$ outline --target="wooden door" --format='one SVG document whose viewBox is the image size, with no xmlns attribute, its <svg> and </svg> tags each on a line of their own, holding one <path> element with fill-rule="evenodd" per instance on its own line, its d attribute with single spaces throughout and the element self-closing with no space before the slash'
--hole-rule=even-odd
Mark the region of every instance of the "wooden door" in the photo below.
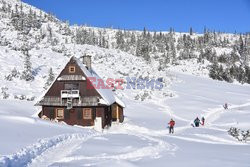
<svg viewBox="0 0 250 167">
<path fill-rule="evenodd" d="M 69 122 L 70 125 L 74 125 L 77 124 L 77 114 L 75 109 L 70 109 L 69 112 L 70 117 Z"/>
<path fill-rule="evenodd" d="M 119 117 L 119 113 L 118 106 L 119 105 L 113 104 L 111 108 L 113 109 L 111 109 L 112 111 L 112 121 L 118 121 Z"/>
<path fill-rule="evenodd" d="M 83 117 L 84 125 L 89 126 L 93 126 L 94 125 L 94 121 L 93 117 L 92 108 L 84 108 L 83 111 Z"/>
</svg>

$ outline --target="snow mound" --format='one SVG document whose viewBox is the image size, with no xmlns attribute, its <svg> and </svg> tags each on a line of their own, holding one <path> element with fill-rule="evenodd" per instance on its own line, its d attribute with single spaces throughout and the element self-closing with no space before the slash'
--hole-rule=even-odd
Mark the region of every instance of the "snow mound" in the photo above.
<svg viewBox="0 0 250 167">
<path fill-rule="evenodd" d="M 57 136 L 51 138 L 43 139 L 40 140 L 36 143 L 23 149 L 20 151 L 12 155 L 8 156 L 4 156 L 0 158 L 0 166 L 3 167 L 16 167 L 27 166 L 32 160 L 33 159 L 42 154 L 47 150 L 53 148 L 62 143 L 76 139 L 86 140 L 89 138 L 99 134 L 95 132 L 90 130 L 83 133 L 69 134 L 65 134 Z"/>
</svg>

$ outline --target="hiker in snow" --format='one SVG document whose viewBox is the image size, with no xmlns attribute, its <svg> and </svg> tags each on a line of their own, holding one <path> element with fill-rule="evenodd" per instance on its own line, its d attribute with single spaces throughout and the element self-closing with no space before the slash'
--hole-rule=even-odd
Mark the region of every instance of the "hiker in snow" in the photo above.
<svg viewBox="0 0 250 167">
<path fill-rule="evenodd" d="M 228 109 L 228 104 L 226 103 L 223 105 L 224 109 Z"/>
<path fill-rule="evenodd" d="M 169 126 L 169 133 L 173 133 L 172 134 L 174 133 L 174 128 L 175 122 L 172 118 L 168 124 Z"/>
<path fill-rule="evenodd" d="M 201 120 L 197 117 L 194 121 L 194 123 L 195 127 L 199 127 L 200 121 Z"/>
<path fill-rule="evenodd" d="M 203 116 L 201 119 L 201 125 L 203 125 L 204 127 L 205 122 L 205 118 Z"/>
</svg>

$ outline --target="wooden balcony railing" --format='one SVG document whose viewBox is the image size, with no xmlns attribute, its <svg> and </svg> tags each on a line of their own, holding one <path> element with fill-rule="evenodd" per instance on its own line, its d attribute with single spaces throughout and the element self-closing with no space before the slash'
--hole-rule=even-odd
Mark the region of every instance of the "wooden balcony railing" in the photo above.
<svg viewBox="0 0 250 167">
<path fill-rule="evenodd" d="M 61 90 L 61 98 L 80 98 L 80 95 L 79 90 Z"/>
<path fill-rule="evenodd" d="M 81 97 L 78 99 L 79 98 L 73 99 L 72 100 L 72 105 L 75 106 L 97 106 L 99 101 L 99 97 L 97 96 L 92 96 L 88 97 Z M 63 99 L 59 97 L 47 96 L 45 96 L 41 101 L 36 104 L 37 105 L 55 106 L 67 106 L 67 99 Z"/>
</svg>

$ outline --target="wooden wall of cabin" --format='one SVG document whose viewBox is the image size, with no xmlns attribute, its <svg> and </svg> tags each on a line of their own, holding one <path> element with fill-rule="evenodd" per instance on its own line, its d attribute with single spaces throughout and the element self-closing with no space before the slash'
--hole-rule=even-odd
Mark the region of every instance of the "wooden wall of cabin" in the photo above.
<svg viewBox="0 0 250 167">
<path fill-rule="evenodd" d="M 64 118 L 62 119 L 57 118 L 58 121 L 63 121 L 68 124 L 71 125 L 91 126 L 95 125 L 94 124 L 94 121 L 96 117 L 101 117 L 102 119 L 102 127 L 103 129 L 106 125 L 110 126 L 111 124 L 111 112 L 108 108 L 110 107 L 101 106 L 103 107 L 81 107 L 75 107 L 69 110 L 64 107 L 54 107 L 44 106 L 43 105 L 42 110 L 40 117 L 41 117 L 44 115 L 50 119 L 52 120 L 56 118 L 56 110 L 59 109 L 63 109 L 64 113 Z M 83 113 L 83 109 L 91 109 L 91 119 L 84 119 Z"/>
<path fill-rule="evenodd" d="M 51 87 L 48 91 L 45 96 L 51 96 L 60 97 L 61 95 L 61 90 L 65 90 L 65 84 L 68 83 L 74 83 L 79 84 L 79 88 L 80 94 L 81 97 L 94 96 L 100 96 L 96 90 L 94 89 L 87 89 L 87 81 L 56 81 Z"/>
<path fill-rule="evenodd" d="M 122 123 L 124 121 L 123 108 L 119 105 L 116 103 L 111 106 L 112 114 L 111 113 L 112 117 L 112 121 L 117 121 L 117 118 L 119 122 Z"/>
<path fill-rule="evenodd" d="M 118 105 L 119 115 L 119 121 L 121 124 L 124 120 L 124 118 L 123 107 L 122 107 Z"/>
</svg>

